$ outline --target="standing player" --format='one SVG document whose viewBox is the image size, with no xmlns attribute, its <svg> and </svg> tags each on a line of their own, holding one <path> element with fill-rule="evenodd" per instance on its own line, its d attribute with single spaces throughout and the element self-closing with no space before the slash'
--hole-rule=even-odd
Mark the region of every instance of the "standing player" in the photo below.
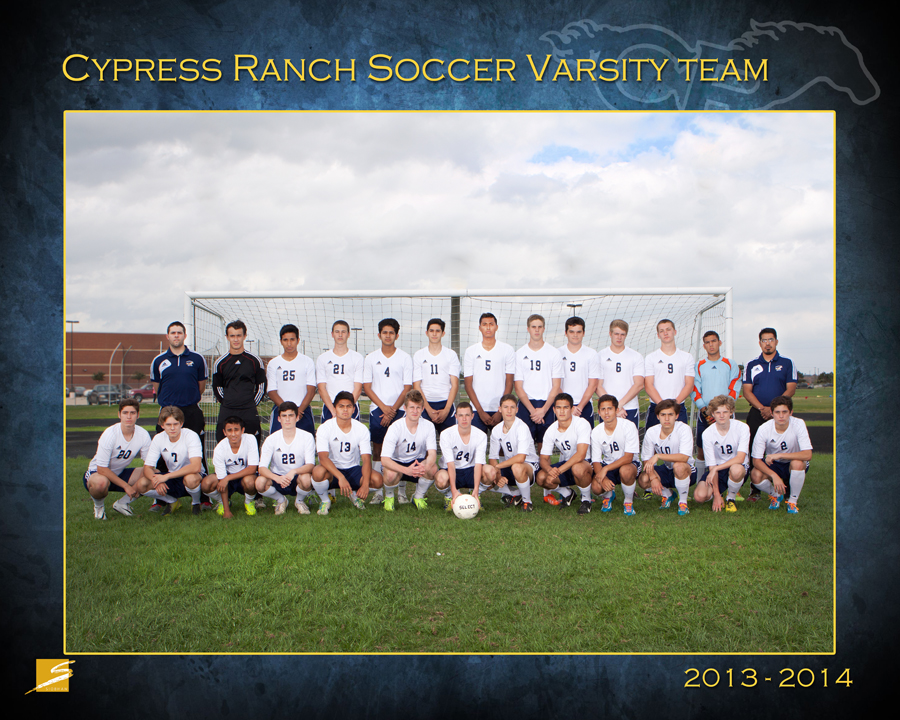
<svg viewBox="0 0 900 720">
<path fill-rule="evenodd" d="M 634 516 L 633 499 L 638 475 L 641 469 L 640 461 L 636 459 L 640 451 L 638 430 L 627 418 L 619 418 L 619 402 L 613 394 L 604 394 L 598 400 L 598 413 L 602 422 L 591 432 L 591 455 L 594 473 L 592 487 L 593 492 L 603 498 L 601 508 L 601 512 L 610 512 L 615 498 L 615 485 L 621 484 L 624 496 L 624 515 Z M 590 495 L 587 499 L 583 498 L 579 514 L 589 513 L 591 509 Z"/>
<path fill-rule="evenodd" d="M 639 395 L 644 386 L 644 359 L 641 354 L 625 345 L 629 326 L 624 320 L 617 319 L 610 322 L 610 345 L 598 353 L 600 366 L 600 381 L 596 391 L 599 396 L 607 394 L 615 396 L 618 402 L 617 416 L 629 420 L 639 430 Z"/>
<path fill-rule="evenodd" d="M 540 468 L 536 476 L 536 483 L 544 489 L 544 502 L 562 507 L 570 506 L 575 495 L 571 486 L 576 485 L 581 493 L 583 503 L 586 498 L 589 504 L 592 473 L 590 460 L 591 438 L 591 426 L 585 418 L 574 416 L 573 397 L 567 393 L 559 393 L 554 400 L 554 411 L 557 419 L 546 429 L 539 459 Z M 550 464 L 550 457 L 558 449 L 560 461 Z M 559 493 L 561 500 L 557 500 L 553 495 L 554 490 Z"/>
<path fill-rule="evenodd" d="M 736 400 L 739 389 L 740 370 L 737 364 L 726 358 L 721 357 L 720 350 L 722 344 L 717 332 L 710 330 L 703 335 L 703 346 L 707 354 L 706 358 L 698 360 L 695 371 L 693 401 L 698 410 L 696 433 L 698 475 L 703 476 L 705 457 L 702 437 L 705 431 L 713 422 L 711 412 L 707 407 L 707 400 L 721 395 L 728 396 Z"/>
<path fill-rule="evenodd" d="M 724 507 L 727 512 L 736 512 L 735 499 L 744 482 L 749 467 L 749 446 L 750 432 L 746 424 L 732 418 L 735 405 L 734 398 L 727 395 L 718 395 L 710 400 L 707 406 L 712 419 L 711 427 L 703 434 L 704 453 L 709 460 L 708 470 L 701 478 L 694 492 L 694 501 L 701 503 L 713 498 L 712 509 L 716 513 Z M 723 492 L 727 493 L 724 502 L 722 496 Z"/>
<path fill-rule="evenodd" d="M 435 424 L 437 435 L 456 423 L 454 403 L 458 392 L 460 368 L 459 356 L 451 349 L 443 346 L 441 340 L 445 334 L 445 322 L 439 318 L 433 318 L 427 322 L 426 334 L 429 342 L 428 346 L 417 351 L 413 358 L 413 387 L 424 395 L 425 403 L 425 418 Z"/>
<path fill-rule="evenodd" d="M 759 345 L 762 351 L 760 356 L 748 362 L 744 371 L 742 393 L 751 406 L 746 419 L 751 435 L 751 450 L 754 446 L 756 432 L 763 423 L 772 419 L 773 414 L 769 404 L 777 397 L 791 397 L 795 394 L 797 385 L 797 373 L 792 361 L 780 355 L 777 351 L 778 342 L 775 328 L 763 328 L 759 333 Z M 754 486 L 748 500 L 755 503 L 758 499 L 759 492 Z"/>
<path fill-rule="evenodd" d="M 360 421 L 360 411 L 358 402 L 363 386 L 363 377 L 364 359 L 361 354 L 347 347 L 351 328 L 345 320 L 338 320 L 333 323 L 331 334 L 334 341 L 334 348 L 321 354 L 316 361 L 316 378 L 319 394 L 323 402 L 321 418 L 322 423 L 335 416 L 334 401 L 338 393 L 346 391 L 351 393 L 354 399 L 355 408 L 352 418 Z"/>
<path fill-rule="evenodd" d="M 202 486 L 215 499 L 218 494 L 219 504 L 216 511 L 227 519 L 232 517 L 229 500 L 231 494 L 240 493 L 244 495 L 244 506 L 246 514 L 251 516 L 255 515 L 256 484 L 259 461 L 259 449 L 254 438 L 244 433 L 244 422 L 239 416 L 232 416 L 225 419 L 224 426 L 225 438 L 217 444 L 213 456 L 215 475 L 204 479 Z"/>
<path fill-rule="evenodd" d="M 442 431 L 439 440 L 441 451 L 440 469 L 435 476 L 435 486 L 445 497 L 445 509 L 449 510 L 453 500 L 459 495 L 459 488 L 472 488 L 472 494 L 477 498 L 483 487 L 491 486 L 483 475 L 484 464 L 487 452 L 487 435 L 481 430 L 472 426 L 474 415 L 470 402 L 460 402 L 457 408 L 457 424 Z"/>
<path fill-rule="evenodd" d="M 375 469 L 381 471 L 382 446 L 388 426 L 397 419 L 399 410 L 404 403 L 406 395 L 412 388 L 412 358 L 405 352 L 395 346 L 400 327 L 398 321 L 392 318 L 385 318 L 378 323 L 378 336 L 382 344 L 380 349 L 373 352 L 366 356 L 364 366 L 363 387 L 371 402 L 369 416 L 369 423 L 373 454 L 378 460 L 375 464 Z M 397 501 L 402 504 L 410 502 L 406 496 L 405 489 L 401 487 L 398 491 Z M 383 497 L 377 492 L 371 503 L 380 503 Z"/>
<path fill-rule="evenodd" d="M 506 394 L 501 398 L 500 407 L 502 422 L 493 428 L 490 438 L 489 464 L 484 467 L 484 477 L 504 495 L 502 499 L 506 507 L 521 506 L 522 511 L 532 512 L 534 508 L 531 499 L 530 489 L 540 465 L 531 433 L 525 423 L 518 415 L 519 402 L 514 394 Z M 503 463 L 499 460 L 501 449 L 504 456 Z M 513 483 L 517 489 L 510 488 L 509 483 Z"/>
<path fill-rule="evenodd" d="M 240 320 L 235 320 L 226 325 L 226 335 L 229 345 L 229 352 L 221 356 L 214 365 L 212 382 L 214 395 L 220 404 L 216 433 L 217 443 L 224 439 L 224 419 L 234 415 L 239 417 L 245 422 L 245 432 L 255 438 L 259 447 L 261 440 L 261 428 L 257 410 L 257 406 L 264 396 L 266 388 L 266 374 L 261 358 L 243 349 L 247 333 L 246 325 Z"/>
<path fill-rule="evenodd" d="M 113 504 L 113 509 L 126 516 L 134 516 L 130 503 L 140 495 L 138 482 L 142 475 L 142 468 L 128 469 L 129 464 L 138 457 L 145 460 L 151 441 L 149 433 L 137 424 L 140 408 L 138 401 L 132 398 L 120 400 L 118 412 L 119 422 L 104 431 L 99 439 L 97 451 L 84 475 L 83 482 L 94 502 L 94 519 L 106 520 L 105 499 L 110 491 L 121 492 L 125 494 Z"/>
<path fill-rule="evenodd" d="M 373 471 L 369 430 L 360 422 L 352 417 L 357 408 L 354 396 L 351 392 L 341 391 L 335 397 L 333 403 L 336 415 L 320 425 L 316 435 L 316 448 L 320 464 L 312 470 L 312 485 L 321 500 L 318 515 L 327 515 L 330 509 L 329 489 L 339 489 L 342 494 L 350 498 L 353 505 L 360 510 L 365 510 L 364 501 L 370 489 L 381 490 L 384 481 L 380 473 Z"/>
<path fill-rule="evenodd" d="M 152 439 L 144 464 L 141 492 L 151 497 L 158 498 L 167 504 L 161 513 L 166 515 L 177 507 L 178 498 L 190 495 L 192 502 L 192 514 L 200 515 L 201 481 L 208 473 L 202 458 L 202 448 L 199 435 L 190 429 L 183 427 L 184 415 L 178 407 L 168 406 L 161 409 L 158 422 L 164 430 Z M 164 461 L 167 472 L 160 473 L 155 466 L 160 459 Z"/>
<path fill-rule="evenodd" d="M 804 420 L 792 416 L 793 405 L 790 397 L 781 396 L 773 399 L 770 405 L 773 418 L 760 426 L 752 446 L 752 457 L 751 482 L 757 489 L 770 495 L 770 510 L 777 510 L 784 496 L 788 496 L 787 513 L 798 514 L 797 503 L 812 456 L 812 447 Z"/>
<path fill-rule="evenodd" d="M 675 400 L 668 398 L 660 401 L 655 407 L 658 423 L 645 431 L 641 453 L 642 471 L 637 481 L 640 487 L 662 497 L 661 509 L 667 509 L 672 505 L 677 497 L 679 515 L 690 514 L 687 503 L 689 487 L 696 483 L 697 474 L 694 465 L 693 454 L 694 440 L 689 426 L 678 420 L 678 406 Z M 664 464 L 660 466 L 655 465 L 661 459 Z"/>
<path fill-rule="evenodd" d="M 437 471 L 436 460 L 437 447 L 434 424 L 421 419 L 425 404 L 421 391 L 411 390 L 406 394 L 405 414 L 392 423 L 385 434 L 382 450 L 381 460 L 384 471 L 384 510 L 394 511 L 394 491 L 403 479 L 417 484 L 413 501 L 418 510 L 427 510 L 426 492 L 434 480 Z"/>
<path fill-rule="evenodd" d="M 316 451 L 314 437 L 307 432 L 296 428 L 299 416 L 296 404 L 286 400 L 279 408 L 279 418 L 282 428 L 266 438 L 261 451 L 256 489 L 265 497 L 271 498 L 276 502 L 275 515 L 283 515 L 288 504 L 287 495 L 296 495 L 295 507 L 300 515 L 307 515 L 311 513 L 304 499 L 312 492 L 312 473 L 315 463 Z"/>
<path fill-rule="evenodd" d="M 266 378 L 267 394 L 274 404 L 270 420 L 270 434 L 281 428 L 277 410 L 283 401 L 291 401 L 297 405 L 300 418 L 297 424 L 297 428 L 314 435 L 315 425 L 312 411 L 310 404 L 317 390 L 315 365 L 310 358 L 298 352 L 299 330 L 294 324 L 286 324 L 279 330 L 280 341 L 284 351 L 282 355 L 272 358 L 267 365 Z"/>
<path fill-rule="evenodd" d="M 490 312 L 481 314 L 479 322 L 479 330 L 482 336 L 482 341 L 473 345 L 466 350 L 464 357 L 464 384 L 467 395 L 474 408 L 473 426 L 487 433 L 502 420 L 499 410 L 499 403 L 502 396 L 511 393 L 513 388 L 515 369 L 515 351 L 511 346 L 496 339 L 498 324 L 495 316 Z"/>
<path fill-rule="evenodd" d="M 677 348 L 675 342 L 676 330 L 672 320 L 665 319 L 657 322 L 657 335 L 661 342 L 661 348 L 645 356 L 645 380 L 644 389 L 651 400 L 645 425 L 645 431 L 659 422 L 656 407 L 663 399 L 671 399 L 676 402 L 678 421 L 686 424 L 688 420 L 684 402 L 691 392 L 694 382 L 694 359 L 690 354 Z"/>
<path fill-rule="evenodd" d="M 595 350 L 583 345 L 586 324 L 582 318 L 573 316 L 566 320 L 565 329 L 567 343 L 558 348 L 563 364 L 563 377 L 561 381 L 561 391 L 571 396 L 575 403 L 572 409 L 572 416 L 586 419 L 592 428 L 594 424 L 592 398 L 600 382 L 600 374 L 599 355 Z"/>
<path fill-rule="evenodd" d="M 535 442 L 535 447 L 539 452 L 546 429 L 555 419 L 552 409 L 553 402 L 560 389 L 563 374 L 562 359 L 558 350 L 543 341 L 545 322 L 542 316 L 533 313 L 526 322 L 530 340 L 516 352 L 515 389 L 520 401 L 518 415 L 527 426 Z"/>
</svg>

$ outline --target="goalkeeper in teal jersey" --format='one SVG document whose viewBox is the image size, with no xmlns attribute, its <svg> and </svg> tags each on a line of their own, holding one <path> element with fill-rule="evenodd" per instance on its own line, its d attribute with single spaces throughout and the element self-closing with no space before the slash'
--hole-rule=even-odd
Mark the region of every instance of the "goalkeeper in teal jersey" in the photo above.
<svg viewBox="0 0 900 720">
<path fill-rule="evenodd" d="M 740 370 L 738 364 L 720 355 L 721 341 L 717 332 L 710 330 L 703 335 L 703 345 L 708 357 L 697 361 L 692 399 L 699 412 L 696 429 L 696 438 L 698 461 L 704 462 L 702 438 L 704 431 L 715 422 L 711 416 L 707 406 L 709 401 L 720 395 L 726 396 L 736 400 L 740 389 Z"/>
</svg>

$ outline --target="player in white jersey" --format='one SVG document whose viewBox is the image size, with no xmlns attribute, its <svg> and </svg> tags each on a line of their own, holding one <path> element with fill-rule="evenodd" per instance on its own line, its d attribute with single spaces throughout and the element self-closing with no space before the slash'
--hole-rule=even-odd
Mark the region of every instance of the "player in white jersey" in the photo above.
<svg viewBox="0 0 900 720">
<path fill-rule="evenodd" d="M 282 355 L 272 358 L 268 363 L 266 372 L 267 386 L 267 393 L 273 404 L 270 420 L 270 434 L 281 428 L 278 418 L 278 408 L 285 400 L 297 404 L 300 417 L 297 427 L 312 434 L 316 431 L 310 404 L 317 390 L 315 365 L 310 358 L 298 352 L 299 330 L 294 324 L 287 324 L 280 329 L 279 336 L 284 351 Z"/>
<path fill-rule="evenodd" d="M 696 483 L 697 475 L 693 457 L 694 438 L 689 426 L 677 420 L 677 403 L 671 399 L 662 399 L 655 408 L 659 423 L 645 431 L 641 453 L 642 469 L 637 481 L 640 487 L 662 497 L 660 509 L 670 508 L 677 499 L 679 516 L 689 514 L 687 502 L 689 487 Z M 664 465 L 656 466 L 657 460 L 662 460 Z"/>
<path fill-rule="evenodd" d="M 640 452 L 638 429 L 626 418 L 619 417 L 619 401 L 613 394 L 604 394 L 598 400 L 598 414 L 602 422 L 591 432 L 591 455 L 594 476 L 591 488 L 594 493 L 602 497 L 601 512 L 608 512 L 612 510 L 612 503 L 615 498 L 615 485 L 621 484 L 624 496 L 624 515 L 634 516 L 633 501 L 637 478 L 641 468 L 640 462 L 637 458 Z M 590 500 L 579 508 L 579 514 L 585 514 L 591 511 Z"/>
<path fill-rule="evenodd" d="M 474 414 L 470 402 L 460 402 L 457 408 L 457 424 L 441 432 L 439 440 L 441 451 L 440 468 L 435 476 L 435 486 L 445 497 L 445 509 L 451 509 L 451 503 L 459 494 L 459 488 L 470 488 L 476 499 L 482 490 L 491 485 L 484 476 L 483 470 L 487 452 L 488 439 L 486 433 L 472 425 Z"/>
<path fill-rule="evenodd" d="M 641 354 L 625 345 L 629 327 L 628 323 L 620 319 L 616 319 L 611 322 L 609 331 L 610 345 L 598 353 L 600 369 L 600 380 L 597 390 L 598 396 L 609 394 L 615 396 L 618 402 L 617 416 L 629 420 L 639 430 L 639 395 L 644 386 L 644 359 Z"/>
<path fill-rule="evenodd" d="M 572 486 L 577 486 L 581 493 L 582 501 L 590 501 L 590 489 L 592 477 L 592 470 L 590 462 L 590 447 L 591 427 L 586 419 L 574 415 L 574 401 L 572 396 L 567 393 L 559 393 L 554 400 L 554 412 L 557 419 L 546 430 L 539 458 L 540 468 L 536 475 L 536 483 L 544 489 L 544 502 L 564 508 L 570 506 L 575 496 Z M 559 461 L 551 464 L 550 459 L 555 450 L 559 452 Z M 558 493 L 561 499 L 554 497 L 554 492 Z"/>
<path fill-rule="evenodd" d="M 481 315 L 479 322 L 479 330 L 482 336 L 482 341 L 471 346 L 465 351 L 463 373 L 466 393 L 474 409 L 473 426 L 487 433 L 502 420 L 499 410 L 500 397 L 513 391 L 515 368 L 515 351 L 509 344 L 496 340 L 496 334 L 498 327 L 497 320 L 493 313 L 486 312 Z"/>
<path fill-rule="evenodd" d="M 528 427 L 517 415 L 519 403 L 515 395 L 508 394 L 501 397 L 500 408 L 502 422 L 494 427 L 490 436 L 489 464 L 484 467 L 484 475 L 487 481 L 494 485 L 503 496 L 502 500 L 507 507 L 520 506 L 523 511 L 530 512 L 534 509 L 531 500 L 530 489 L 539 468 L 539 458 L 535 450 L 534 441 Z M 501 463 L 500 459 L 501 450 L 505 459 Z"/>
<path fill-rule="evenodd" d="M 563 373 L 562 360 L 558 350 L 544 341 L 545 320 L 541 315 L 533 314 L 526 320 L 530 340 L 516 352 L 516 369 L 514 383 L 516 393 L 519 399 L 518 417 L 523 420 L 531 433 L 539 452 L 545 430 L 555 419 L 552 409 L 553 402 L 560 389 Z"/>
<path fill-rule="evenodd" d="M 585 324 L 582 318 L 574 316 L 567 319 L 565 325 L 565 334 L 568 342 L 558 348 L 563 364 L 563 374 L 560 390 L 573 398 L 574 405 L 572 409 L 573 416 L 585 418 L 593 429 L 594 422 L 592 398 L 599 384 L 600 374 L 599 357 L 596 351 L 584 345 Z"/>
<path fill-rule="evenodd" d="M 394 493 L 401 481 L 405 480 L 416 483 L 416 489 L 413 501 L 419 511 L 427 509 L 426 492 L 434 480 L 437 469 L 436 461 L 437 449 L 435 429 L 433 424 L 421 418 L 424 408 L 424 398 L 418 390 L 410 390 L 406 395 L 405 414 L 388 428 L 381 451 L 384 481 L 384 510 L 394 511 Z"/>
<path fill-rule="evenodd" d="M 645 356 L 644 369 L 645 380 L 644 388 L 651 401 L 645 425 L 645 431 L 658 423 L 656 407 L 663 399 L 673 399 L 676 403 L 679 422 L 688 423 L 685 401 L 693 389 L 695 370 L 695 359 L 688 353 L 677 348 L 675 342 L 676 332 L 674 324 L 671 320 L 665 319 L 657 322 L 657 335 L 661 342 L 661 348 Z"/>
<path fill-rule="evenodd" d="M 704 454 L 707 464 L 707 470 L 701 478 L 694 492 L 694 501 L 701 503 L 712 499 L 712 511 L 717 512 L 724 508 L 728 512 L 736 512 L 737 508 L 735 499 L 743 484 L 748 470 L 749 460 L 750 429 L 746 424 L 732 418 L 735 405 L 734 399 L 726 395 L 718 395 L 706 403 L 712 422 L 704 432 L 702 441 Z M 726 497 L 723 501 L 722 493 L 726 493 Z"/>
<path fill-rule="evenodd" d="M 316 448 L 320 464 L 312 470 L 312 484 L 321 501 L 318 515 L 327 515 L 331 506 L 328 489 L 338 489 L 343 496 L 348 497 L 358 510 L 365 510 L 364 501 L 371 489 L 381 489 L 383 482 L 381 474 L 372 470 L 372 454 L 369 430 L 360 422 L 352 418 L 356 407 L 355 398 L 351 392 L 341 390 L 334 399 L 335 416 L 321 424 L 316 435 Z"/>
<path fill-rule="evenodd" d="M 338 393 L 343 391 L 350 392 L 354 399 L 355 408 L 352 418 L 360 421 L 360 412 L 358 402 L 363 386 L 364 357 L 347 346 L 351 328 L 345 320 L 338 320 L 333 323 L 331 334 L 334 341 L 334 348 L 321 354 L 316 361 L 316 378 L 319 394 L 323 402 L 321 418 L 321 423 L 335 416 L 334 401 Z"/>
<path fill-rule="evenodd" d="M 316 450 L 314 437 L 309 433 L 297 427 L 298 409 L 295 403 L 286 400 L 279 408 L 279 418 L 283 428 L 268 436 L 262 446 L 256 488 L 263 496 L 271 498 L 276 502 L 275 515 L 284 515 L 288 502 L 287 495 L 296 495 L 294 505 L 300 515 L 309 515 L 310 511 L 304 499 L 312 492 L 312 471 L 315 465 Z"/>
<path fill-rule="evenodd" d="M 225 438 L 216 445 L 213 455 L 214 476 L 208 476 L 201 485 L 206 493 L 219 502 L 216 509 L 218 514 L 228 519 L 233 517 L 229 502 L 230 494 L 239 493 L 244 495 L 244 506 L 246 514 L 251 516 L 255 515 L 256 485 L 259 461 L 259 450 L 255 437 L 244 433 L 244 421 L 238 416 L 230 416 L 224 420 Z"/>
<path fill-rule="evenodd" d="M 770 495 L 770 510 L 776 510 L 786 494 L 787 498 L 787 512 L 794 515 L 798 512 L 797 503 L 812 456 L 812 446 L 804 420 L 792 416 L 793 405 L 790 396 L 778 396 L 771 401 L 772 418 L 760 426 L 754 439 L 751 452 L 752 460 L 751 481 L 754 486 Z"/>
<path fill-rule="evenodd" d="M 441 341 L 445 334 L 445 322 L 439 318 L 433 318 L 428 321 L 426 333 L 429 341 L 428 346 L 417 351 L 413 357 L 413 387 L 421 392 L 425 400 L 425 418 L 435 424 L 437 435 L 456 423 L 454 403 L 458 392 L 459 384 L 460 364 L 458 356 L 453 350 L 442 345 Z"/>
<path fill-rule="evenodd" d="M 91 496 L 94 504 L 94 517 L 101 520 L 106 519 L 105 508 L 105 499 L 110 491 L 125 493 L 122 497 L 113 504 L 113 508 L 125 516 L 134 516 L 129 504 L 140 495 L 138 482 L 142 475 L 142 468 L 128 469 L 129 464 L 138 457 L 145 459 L 151 440 L 149 433 L 137 424 L 140 408 L 139 402 L 131 397 L 120 401 L 118 411 L 119 423 L 107 428 L 100 437 L 97 450 L 83 478 L 84 486 Z"/>
<path fill-rule="evenodd" d="M 168 406 L 161 410 L 158 423 L 164 429 L 152 439 L 146 456 L 140 490 L 144 495 L 158 499 L 167 504 L 161 514 L 166 515 L 176 509 L 179 497 L 191 496 L 193 515 L 200 515 L 201 483 L 207 472 L 203 459 L 202 445 L 198 433 L 183 427 L 184 415 L 180 407 Z M 167 473 L 160 473 L 156 466 L 161 457 L 165 465 Z"/>
</svg>

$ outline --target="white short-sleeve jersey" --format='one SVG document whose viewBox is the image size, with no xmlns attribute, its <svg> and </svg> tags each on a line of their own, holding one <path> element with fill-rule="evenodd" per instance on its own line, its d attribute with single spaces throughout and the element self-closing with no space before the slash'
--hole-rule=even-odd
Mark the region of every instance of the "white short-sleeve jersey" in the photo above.
<svg viewBox="0 0 900 720">
<path fill-rule="evenodd" d="M 448 458 L 453 461 L 456 470 L 466 469 L 478 464 L 484 465 L 487 452 L 487 434 L 478 428 L 470 427 L 470 434 L 468 443 L 464 442 L 460 435 L 458 426 L 452 426 L 442 431 L 439 439 L 441 451 L 440 468 L 447 468 Z"/>
<path fill-rule="evenodd" d="M 688 463 L 693 469 L 694 465 L 693 451 L 694 439 L 690 426 L 677 420 L 672 431 L 666 438 L 661 438 L 662 425 L 656 425 L 647 430 L 644 436 L 641 455 L 642 462 L 648 460 L 655 454 L 685 454 L 688 458 Z M 675 463 L 665 460 L 665 465 L 671 469 Z"/>
<path fill-rule="evenodd" d="M 760 425 L 754 438 L 752 450 L 752 458 L 763 458 L 768 455 L 778 453 L 794 453 L 809 450 L 813 450 L 807 428 L 804 421 L 798 418 L 791 416 L 788 426 L 784 433 L 777 433 L 774 418 Z M 710 431 L 708 429 L 703 437 Z"/>
<path fill-rule="evenodd" d="M 290 401 L 299 405 L 304 400 L 310 386 L 315 387 L 316 383 L 315 365 L 310 358 L 302 354 L 298 354 L 292 361 L 285 360 L 283 356 L 276 356 L 269 361 L 266 371 L 267 384 L 266 386 L 267 392 L 275 390 L 284 401 Z"/>
<path fill-rule="evenodd" d="M 561 391 L 571 395 L 575 404 L 579 404 L 586 390 L 590 379 L 600 379 L 599 355 L 595 350 L 583 345 L 577 352 L 573 352 L 568 349 L 568 343 L 558 348 L 563 364 L 563 376 L 561 386 Z"/>
<path fill-rule="evenodd" d="M 284 439 L 284 430 L 279 430 L 267 437 L 263 444 L 260 455 L 260 467 L 265 467 L 278 476 L 283 476 L 292 469 L 309 464 L 314 464 L 316 455 L 315 441 L 312 435 L 304 430 L 296 429 L 294 440 L 290 444 Z"/>
<path fill-rule="evenodd" d="M 707 465 L 719 465 L 733 458 L 739 452 L 745 453 L 743 464 L 749 467 L 750 457 L 749 451 L 750 435 L 750 430 L 747 424 L 731 418 L 728 430 L 724 436 L 720 434 L 715 423 L 707 428 L 702 435 L 703 450 Z"/>
<path fill-rule="evenodd" d="M 560 429 L 558 420 L 554 422 L 546 429 L 540 454 L 548 456 L 554 454 L 554 448 L 558 451 L 562 462 L 566 462 L 576 454 L 578 445 L 587 445 L 586 461 L 591 462 L 591 427 L 589 422 L 583 418 L 573 416 L 569 427 L 564 431 Z"/>
<path fill-rule="evenodd" d="M 608 465 L 618 460 L 626 453 L 632 453 L 634 461 L 640 456 L 640 445 L 638 431 L 633 422 L 617 417 L 616 426 L 611 435 L 607 432 L 605 424 L 601 422 L 598 427 L 593 429 L 591 435 L 591 457 L 593 462 L 600 462 L 604 465 Z"/>
<path fill-rule="evenodd" d="M 360 465 L 362 455 L 372 455 L 370 432 L 361 422 L 351 418 L 351 425 L 349 431 L 345 432 L 340 428 L 336 418 L 332 418 L 321 424 L 316 433 L 316 452 L 327 452 L 332 463 L 340 470 L 346 469 Z"/>
<path fill-rule="evenodd" d="M 599 351 L 600 377 L 605 392 L 614 396 L 620 401 L 620 407 L 626 410 L 634 410 L 639 409 L 639 402 L 638 395 L 622 405 L 621 400 L 634 384 L 636 376 L 645 377 L 645 371 L 644 358 L 640 353 L 628 347 L 624 348 L 621 353 L 614 353 L 611 346 Z"/>
<path fill-rule="evenodd" d="M 192 430 L 182 427 L 179 438 L 175 443 L 171 441 L 165 432 L 158 433 L 152 440 L 144 461 L 146 465 L 155 466 L 161 456 L 164 460 L 169 473 L 174 472 L 187 466 L 192 458 L 202 458 L 202 447 L 199 435 Z M 201 474 L 206 473 L 201 468 Z"/>
<path fill-rule="evenodd" d="M 151 443 L 150 435 L 142 426 L 135 425 L 131 441 L 126 441 L 121 430 L 121 423 L 116 423 L 105 430 L 99 439 L 97 451 L 89 465 L 89 472 L 94 473 L 101 467 L 108 468 L 118 475 L 133 462 L 139 455 L 144 461 Z"/>
<path fill-rule="evenodd" d="M 364 383 L 371 383 L 373 392 L 388 406 L 393 405 L 402 393 L 404 385 L 412 385 L 412 359 L 409 354 L 397 348 L 389 359 L 379 349 L 367 355 L 364 364 Z"/>
<path fill-rule="evenodd" d="M 490 450 L 489 459 L 499 460 L 501 448 L 506 459 L 524 453 L 526 462 L 537 464 L 539 460 L 531 433 L 527 426 L 520 418 L 516 417 L 512 425 L 508 431 L 504 431 L 504 422 L 499 423 L 492 429 L 490 439 Z"/>
<path fill-rule="evenodd" d="M 333 349 L 320 354 L 316 362 L 316 384 L 325 383 L 329 400 L 333 401 L 337 394 L 342 391 L 353 393 L 355 383 L 363 383 L 364 357 L 359 353 L 350 349 L 345 355 L 337 355 Z"/>
<path fill-rule="evenodd" d="M 550 393 L 553 379 L 562 379 L 563 375 L 562 359 L 558 350 L 546 342 L 538 351 L 532 350 L 527 343 L 516 352 L 516 362 L 515 381 L 523 381 L 523 388 L 528 400 L 546 400 Z"/>
<path fill-rule="evenodd" d="M 241 438 L 241 443 L 236 453 L 232 451 L 228 438 L 225 438 L 216 445 L 213 455 L 213 463 L 216 476 L 220 481 L 228 476 L 244 470 L 249 467 L 258 466 L 260 461 L 259 450 L 255 436 L 243 434 Z"/>
<path fill-rule="evenodd" d="M 413 382 L 421 382 L 421 390 L 428 403 L 446 401 L 450 394 L 452 377 L 458 378 L 460 373 L 460 364 L 458 356 L 451 348 L 443 347 L 437 356 L 431 354 L 427 346 L 416 352 L 413 358 Z"/>
<path fill-rule="evenodd" d="M 476 343 L 467 349 L 464 356 L 464 377 L 472 377 L 473 390 L 485 412 L 491 413 L 498 412 L 500 399 L 505 391 L 507 374 L 515 375 L 516 351 L 509 345 L 498 340 L 491 350 L 486 350 L 481 343 Z"/>
<path fill-rule="evenodd" d="M 676 349 L 675 353 L 669 356 L 659 349 L 646 356 L 644 364 L 644 377 L 654 377 L 654 387 L 662 399 L 676 399 L 684 387 L 686 376 L 695 377 L 695 362 L 693 356 L 684 351 Z"/>
<path fill-rule="evenodd" d="M 388 427 L 382 447 L 382 457 L 388 457 L 399 463 L 410 463 L 418 459 L 424 459 L 428 451 L 436 451 L 437 447 L 435 426 L 427 420 L 420 419 L 414 431 L 410 431 L 405 418 L 400 418 Z"/>
</svg>

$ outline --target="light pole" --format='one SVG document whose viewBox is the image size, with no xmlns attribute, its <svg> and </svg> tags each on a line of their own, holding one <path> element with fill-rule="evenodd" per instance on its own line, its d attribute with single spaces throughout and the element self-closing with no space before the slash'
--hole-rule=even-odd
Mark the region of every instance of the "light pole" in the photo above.
<svg viewBox="0 0 900 720">
<path fill-rule="evenodd" d="M 66 323 L 70 324 L 70 379 L 72 392 L 75 392 L 74 379 L 74 324 L 79 324 L 80 321 L 74 320 L 66 320 Z"/>
<path fill-rule="evenodd" d="M 355 351 L 359 352 L 358 351 L 358 335 L 354 334 L 355 342 Z M 353 327 L 349 329 L 355 333 L 362 330 L 362 328 L 357 327 Z"/>
<path fill-rule="evenodd" d="M 575 315 L 575 310 L 578 308 L 582 307 L 582 303 L 569 303 L 568 302 L 567 307 L 572 308 L 572 317 L 576 316 Z"/>
</svg>

